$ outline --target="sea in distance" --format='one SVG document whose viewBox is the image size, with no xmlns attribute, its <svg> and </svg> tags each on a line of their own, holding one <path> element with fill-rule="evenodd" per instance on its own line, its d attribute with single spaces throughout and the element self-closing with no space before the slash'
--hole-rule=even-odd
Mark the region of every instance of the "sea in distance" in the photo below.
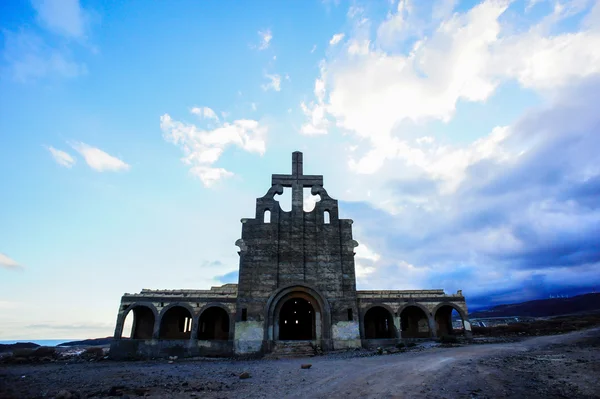
<svg viewBox="0 0 600 399">
<path fill-rule="evenodd" d="M 66 342 L 77 341 L 77 339 L 21 339 L 19 340 L 0 340 L 0 344 L 12 344 L 20 342 L 25 343 L 29 342 L 37 344 L 41 346 L 56 346 Z"/>
</svg>

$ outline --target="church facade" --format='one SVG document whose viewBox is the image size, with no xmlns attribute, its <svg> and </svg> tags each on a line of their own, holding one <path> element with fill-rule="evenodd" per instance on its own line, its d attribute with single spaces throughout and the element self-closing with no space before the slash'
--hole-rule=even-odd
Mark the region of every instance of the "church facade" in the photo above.
<svg viewBox="0 0 600 399">
<path fill-rule="evenodd" d="M 471 329 L 465 299 L 460 290 L 455 294 L 445 294 L 443 290 L 415 290 L 357 291 L 353 249 L 359 245 L 352 237 L 352 220 L 339 218 L 338 201 L 330 197 L 323 186 L 323 175 L 303 175 L 303 154 L 295 151 L 292 155 L 292 173 L 288 175 L 272 174 L 271 186 L 263 197 L 257 199 L 255 218 L 242 219 L 242 234 L 237 243 L 240 259 L 238 284 L 227 284 L 207 290 L 144 290 L 136 294 L 125 294 L 121 299 L 111 351 L 112 357 L 211 356 L 254 355 L 258 354 L 340 350 L 352 348 L 393 345 L 404 340 L 432 338 L 455 333 L 452 317 L 453 310 L 460 316 L 459 329 L 469 338 Z M 284 186 L 292 189 L 292 208 L 289 213 L 282 210 L 274 196 L 283 193 Z M 313 210 L 307 213 L 303 208 L 303 188 L 310 188 L 312 194 L 320 197 Z M 125 319 L 130 313 L 134 316 L 130 338 L 123 338 Z"/>
</svg>

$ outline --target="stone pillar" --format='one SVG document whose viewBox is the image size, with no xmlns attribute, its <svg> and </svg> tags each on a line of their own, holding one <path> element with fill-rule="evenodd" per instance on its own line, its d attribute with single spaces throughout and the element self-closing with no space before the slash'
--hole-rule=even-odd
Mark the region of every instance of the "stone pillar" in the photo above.
<svg viewBox="0 0 600 399">
<path fill-rule="evenodd" d="M 428 321 L 430 330 L 430 336 L 433 338 L 437 338 L 437 328 L 434 316 L 430 314 L 428 317 Z"/>
<path fill-rule="evenodd" d="M 198 338 L 199 327 L 200 321 L 200 312 L 196 315 L 192 314 L 192 327 L 190 335 L 190 340 L 197 340 Z"/>
<path fill-rule="evenodd" d="M 157 313 L 159 314 L 156 316 L 153 330 L 152 339 L 159 339 L 160 329 L 161 320 L 162 316 L 161 313 Z"/>
<path fill-rule="evenodd" d="M 466 317 L 463 321 L 464 335 L 468 340 L 472 340 L 473 338 L 472 330 L 470 320 L 467 318 Z"/>
<path fill-rule="evenodd" d="M 124 321 L 124 315 L 122 311 L 119 311 L 117 318 L 116 325 L 113 338 L 116 340 L 120 340 L 121 339 Z"/>
<path fill-rule="evenodd" d="M 393 320 L 394 326 L 396 330 L 396 337 L 397 339 L 401 339 L 402 338 L 401 327 L 401 319 L 399 315 L 397 315 L 393 317 Z"/>
</svg>

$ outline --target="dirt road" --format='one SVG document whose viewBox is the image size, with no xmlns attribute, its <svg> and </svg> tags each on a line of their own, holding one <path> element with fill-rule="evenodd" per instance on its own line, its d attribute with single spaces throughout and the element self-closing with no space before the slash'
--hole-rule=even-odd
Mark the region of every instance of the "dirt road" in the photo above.
<svg viewBox="0 0 600 399">
<path fill-rule="evenodd" d="M 164 361 L 141 362 L 55 363 L 32 365 L 0 365 L 0 397 L 53 397 L 62 391 L 63 397 L 108 397 L 113 396 L 163 398 L 285 398 L 497 398 L 501 397 L 520 398 L 600 398 L 600 328 L 561 335 L 532 338 L 515 343 L 474 345 L 446 348 L 438 347 L 389 355 L 366 357 L 349 357 L 353 354 L 337 354 L 301 359 L 241 361 L 219 360 L 195 361 L 180 361 L 170 364 Z M 299 368 L 302 363 L 311 363 L 312 367 L 307 370 Z M 241 372 L 248 372 L 251 377 L 247 379 L 238 378 Z"/>
</svg>

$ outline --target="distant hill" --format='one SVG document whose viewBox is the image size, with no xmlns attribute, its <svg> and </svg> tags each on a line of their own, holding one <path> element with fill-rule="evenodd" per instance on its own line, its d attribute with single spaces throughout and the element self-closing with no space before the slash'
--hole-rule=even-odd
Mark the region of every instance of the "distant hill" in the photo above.
<svg viewBox="0 0 600 399">
<path fill-rule="evenodd" d="M 576 313 L 583 313 L 600 311 L 600 293 L 592 293 L 566 298 L 553 298 L 537 300 L 513 304 L 499 305 L 489 309 L 474 312 L 469 314 L 470 319 L 477 318 L 500 317 L 514 316 L 529 317 L 546 317 L 564 315 Z"/>
<path fill-rule="evenodd" d="M 0 352 L 9 352 L 15 349 L 33 349 L 39 347 L 40 345 L 30 342 L 16 342 L 18 343 L 10 344 L 0 344 Z"/>
<path fill-rule="evenodd" d="M 113 339 L 112 337 L 104 337 L 106 338 L 86 339 L 86 340 L 66 342 L 59 345 L 57 346 L 61 347 L 82 346 L 96 346 L 107 345 L 111 343 Z"/>
</svg>

